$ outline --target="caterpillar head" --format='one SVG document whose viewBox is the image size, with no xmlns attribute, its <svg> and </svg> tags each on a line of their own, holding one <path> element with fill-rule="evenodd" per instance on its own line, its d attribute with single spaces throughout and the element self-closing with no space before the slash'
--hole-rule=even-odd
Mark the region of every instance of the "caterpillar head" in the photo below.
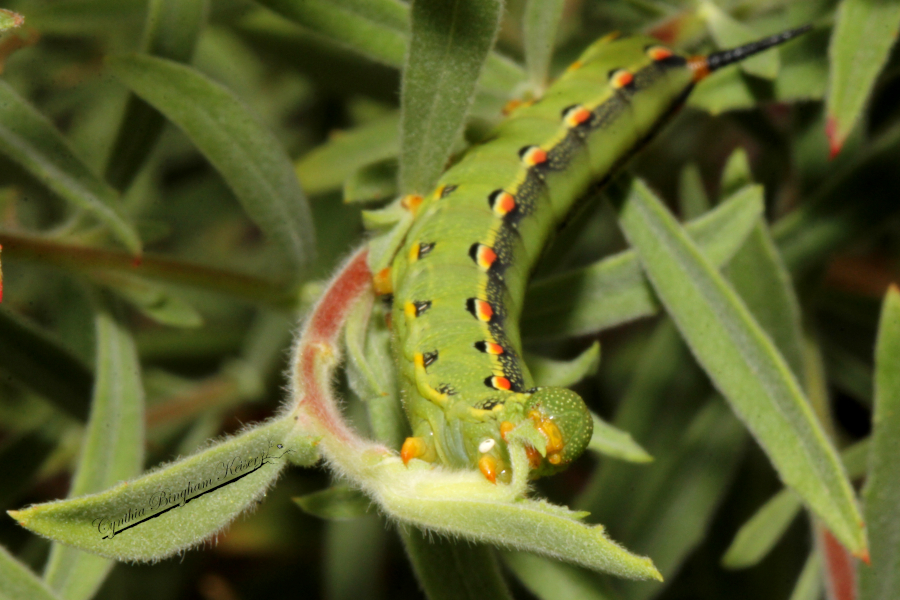
<svg viewBox="0 0 900 600">
<path fill-rule="evenodd" d="M 593 431 L 593 423 L 592 418 L 585 404 L 579 395 L 569 389 L 557 387 L 544 387 L 534 392 L 526 409 L 526 414 L 547 440 L 546 457 L 532 456 L 537 464 L 533 472 L 535 476 L 550 475 L 564 468 L 584 452 L 590 442 Z"/>
</svg>

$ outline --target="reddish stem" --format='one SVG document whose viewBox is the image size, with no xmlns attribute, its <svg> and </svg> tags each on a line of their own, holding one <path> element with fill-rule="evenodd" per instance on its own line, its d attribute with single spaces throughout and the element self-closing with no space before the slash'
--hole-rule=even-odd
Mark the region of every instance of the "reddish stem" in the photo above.
<svg viewBox="0 0 900 600">
<path fill-rule="evenodd" d="M 824 573 L 828 595 L 831 600 L 856 600 L 856 564 L 854 558 L 834 536 L 828 529 L 818 525 L 820 544 L 824 558 L 825 568 Z"/>
<path fill-rule="evenodd" d="M 294 369 L 293 394 L 297 416 L 312 419 L 314 425 L 327 431 L 329 438 L 346 445 L 361 447 L 366 444 L 343 419 L 336 400 L 331 393 L 331 372 L 339 355 L 338 337 L 354 305 L 363 295 L 371 290 L 372 276 L 367 263 L 367 250 L 365 247 L 356 252 L 339 271 L 313 309 L 302 334 L 295 348 L 293 361 Z"/>
</svg>

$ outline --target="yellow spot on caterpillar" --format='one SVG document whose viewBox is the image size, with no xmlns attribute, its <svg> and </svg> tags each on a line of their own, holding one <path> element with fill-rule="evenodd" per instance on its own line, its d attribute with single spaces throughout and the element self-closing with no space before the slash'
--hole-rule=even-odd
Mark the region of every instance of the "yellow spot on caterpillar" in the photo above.
<svg viewBox="0 0 900 600">
<path fill-rule="evenodd" d="M 420 244 L 417 242 L 411 246 L 408 257 L 409 262 L 416 262 L 419 258 Z"/>
<path fill-rule="evenodd" d="M 487 479 L 492 483 L 496 484 L 496 480 L 498 472 L 496 459 L 489 455 L 483 455 L 478 462 L 479 469 L 485 477 Z"/>
</svg>

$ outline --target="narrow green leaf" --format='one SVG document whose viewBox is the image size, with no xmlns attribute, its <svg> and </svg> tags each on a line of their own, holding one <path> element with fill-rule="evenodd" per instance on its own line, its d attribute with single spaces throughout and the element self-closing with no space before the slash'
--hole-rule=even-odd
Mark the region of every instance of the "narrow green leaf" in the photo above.
<svg viewBox="0 0 900 600">
<path fill-rule="evenodd" d="M 503 580 L 495 554 L 490 546 L 450 540 L 442 537 L 432 538 L 420 531 L 403 528 L 401 534 L 407 554 L 419 582 L 429 600 L 481 600 L 487 598 L 502 600 L 513 600 Z"/>
<path fill-rule="evenodd" d="M 315 240 L 310 210 L 287 156 L 276 138 L 231 92 L 192 69 L 174 62 L 148 56 L 133 55 L 113 58 L 108 61 L 111 70 L 136 94 L 152 105 L 183 130 L 216 168 L 241 202 L 251 219 L 280 247 L 284 260 L 296 270 L 310 262 L 314 256 Z"/>
<path fill-rule="evenodd" d="M 822 564 L 821 555 L 818 550 L 813 550 L 810 554 L 802 570 L 789 600 L 819 600 L 822 596 L 823 591 Z"/>
<path fill-rule="evenodd" d="M 399 114 L 393 113 L 356 128 L 332 133 L 329 140 L 296 161 L 296 173 L 305 191 L 309 194 L 316 194 L 338 189 L 359 169 L 376 162 L 396 157 L 399 152 Z"/>
<path fill-rule="evenodd" d="M 87 421 L 94 378 L 89 368 L 79 359 L 57 341 L 3 307 L 0 311 L 0 366 L 12 377 L 49 400 L 68 414 L 83 422 Z"/>
<path fill-rule="evenodd" d="M 171 291 L 157 284 L 141 279 L 107 272 L 97 276 L 98 280 L 109 286 L 138 309 L 141 313 L 160 324 L 176 327 L 195 328 L 203 324 L 203 319 L 199 312 L 190 304 Z"/>
<path fill-rule="evenodd" d="M 62 135 L 49 121 L 22 98 L 4 81 L 0 81 L 0 152 L 8 157 L 54 193 L 100 220 L 127 249 L 136 254 L 141 250 L 141 242 L 135 229 L 123 216 L 120 199 L 116 191 L 96 176 L 76 154 Z"/>
<path fill-rule="evenodd" d="M 799 498 L 791 489 L 783 489 L 764 504 L 739 530 L 722 559 L 722 563 L 726 568 L 739 569 L 755 566 L 765 557 L 780 540 L 797 514 L 801 512 L 802 504 Z M 866 439 L 843 450 L 841 454 L 841 459 L 851 480 L 863 477 L 866 472 L 866 462 L 869 455 L 870 440 Z"/>
<path fill-rule="evenodd" d="M 164 466 L 130 482 L 121 483 L 101 493 L 68 500 L 36 505 L 22 510 L 9 512 L 21 525 L 41 535 L 90 552 L 119 560 L 156 560 L 200 543 L 222 529 L 261 496 L 276 478 L 287 461 L 305 458 L 311 446 L 308 440 L 289 438 L 293 420 L 279 419 L 258 426 L 180 461 Z"/>
<path fill-rule="evenodd" d="M 400 184 L 401 192 L 424 194 L 431 190 L 445 166 L 452 147 L 459 137 L 467 114 L 475 94 L 475 87 L 498 31 L 503 7 L 502 0 L 415 0 L 411 9 L 411 38 L 403 73 L 401 93 L 401 129 Z"/>
<path fill-rule="evenodd" d="M 147 20 L 142 51 L 147 54 L 180 62 L 189 62 L 206 19 L 208 0 L 151 0 L 148 7 Z M 153 149 L 165 123 L 164 117 L 147 103 L 132 95 L 128 101 L 116 141 L 106 168 L 106 179 L 119 190 L 127 189 Z"/>
<path fill-rule="evenodd" d="M 337 485 L 326 489 L 299 497 L 293 498 L 294 502 L 304 511 L 314 516 L 328 520 L 351 520 L 364 516 L 370 512 L 371 502 L 362 492 L 345 485 Z"/>
<path fill-rule="evenodd" d="M 746 437 L 739 422 L 720 399 L 716 398 L 707 403 L 694 418 L 669 456 L 659 456 L 645 476 L 647 480 L 638 493 L 631 493 L 629 503 L 631 510 L 626 522 L 617 525 L 617 530 L 622 530 L 621 539 L 633 547 L 652 556 L 655 563 L 667 579 L 671 579 L 689 555 L 702 541 L 738 467 Z M 658 587 L 628 581 L 624 586 L 630 600 L 644 600 L 659 592 Z"/>
<path fill-rule="evenodd" d="M 789 489 L 784 489 L 770 500 L 741 527 L 722 559 L 722 566 L 732 569 L 740 569 L 753 566 L 766 556 L 784 534 L 788 527 L 801 510 L 802 504 L 798 496 Z"/>
<path fill-rule="evenodd" d="M 555 360 L 526 353 L 525 359 L 536 385 L 543 386 L 571 387 L 586 377 L 596 374 L 600 361 L 600 344 L 596 341 L 577 357 L 569 361 Z"/>
<path fill-rule="evenodd" d="M 799 303 L 794 292 L 792 281 L 764 222 L 760 219 L 740 250 L 736 253 L 726 268 L 725 273 L 733 287 L 763 330 L 771 339 L 787 363 L 795 377 L 799 378 L 804 373 L 803 342 Z"/>
<path fill-rule="evenodd" d="M 6 31 L 20 27 L 24 24 L 25 20 L 24 16 L 7 9 L 0 8 L 0 33 L 6 32 Z"/>
<path fill-rule="evenodd" d="M 313 32 L 378 62 L 399 68 L 403 67 L 410 36 L 409 32 L 410 10 L 408 4 L 395 0 L 305 0 L 301 2 L 294 0 L 257 0 L 257 2 L 299 25 Z M 490 53 L 485 64 L 485 74 L 480 85 L 483 89 L 506 97 L 525 75 L 521 67 L 508 59 L 496 53 Z"/>
<path fill-rule="evenodd" d="M 370 0 L 366 2 L 358 0 L 305 0 L 301 2 L 294 0 L 256 0 L 262 5 L 290 20 L 328 38 L 336 41 L 372 59 L 389 65 L 398 66 L 402 64 L 407 45 L 409 9 L 399 0 Z"/>
<path fill-rule="evenodd" d="M 876 346 L 875 401 L 874 406 L 872 444 L 869 455 L 869 471 L 863 495 L 866 520 L 868 525 L 871 548 L 871 566 L 860 565 L 859 576 L 860 600 L 886 600 L 895 596 L 900 582 L 900 525 L 897 518 L 897 508 L 900 504 L 900 470 L 897 459 L 900 454 L 900 373 L 897 368 L 900 363 L 900 290 L 893 285 L 885 296 Z"/>
<path fill-rule="evenodd" d="M 398 165 L 396 159 L 392 158 L 367 165 L 357 170 L 349 179 L 345 180 L 343 190 L 343 198 L 345 203 L 356 203 L 384 201 L 395 197 L 398 190 L 397 183 Z"/>
<path fill-rule="evenodd" d="M 95 318 L 96 360 L 96 375 L 90 415 L 79 461 L 69 492 L 69 497 L 73 498 L 100 491 L 140 473 L 143 467 L 144 453 L 144 395 L 139 358 L 129 329 L 121 320 L 120 309 L 114 301 L 100 298 L 97 303 L 97 313 Z M 57 543 L 52 548 L 43 577 L 50 587 L 69 600 L 86 600 L 92 597 L 102 583 L 112 566 L 112 561 Z"/>
<path fill-rule="evenodd" d="M 692 220 L 701 216 L 710 210 L 711 203 L 706 193 L 699 167 L 694 163 L 690 163 L 682 170 L 679 185 L 679 206 L 683 220 Z"/>
<path fill-rule="evenodd" d="M 829 49 L 830 77 L 828 94 L 826 102 L 828 117 L 828 133 L 830 140 L 832 155 L 838 152 L 862 113 L 874 86 L 876 78 L 884 65 L 895 42 L 900 21 L 900 0 L 843 0 L 837 9 L 836 22 Z"/>
<path fill-rule="evenodd" d="M 542 93 L 548 81 L 550 64 L 557 32 L 561 19 L 565 2 L 561 0 L 529 0 L 526 4 L 523 20 L 524 30 L 524 46 L 527 71 L 533 88 L 538 95 Z"/>
<path fill-rule="evenodd" d="M 632 438 L 631 434 L 608 423 L 592 412 L 593 427 L 593 434 L 588 449 L 603 455 L 635 463 L 644 463 L 653 461 L 653 457 Z"/>
<path fill-rule="evenodd" d="M 502 554 L 503 562 L 529 590 L 533 594 L 541 600 L 607 600 L 612 597 L 599 592 L 597 580 L 581 569 L 528 553 L 507 551 Z"/>
<path fill-rule="evenodd" d="M 649 279 L 699 362 L 763 447 L 785 483 L 795 489 L 844 544 L 859 556 L 866 551 L 865 534 L 852 487 L 833 447 L 815 417 L 797 381 L 784 359 L 734 291 L 707 260 L 662 204 L 643 183 L 635 182 L 621 211 L 620 223 L 626 235 L 638 252 Z"/>
<path fill-rule="evenodd" d="M 724 197 L 730 196 L 742 188 L 753 183 L 753 176 L 750 167 L 748 156 L 744 149 L 739 147 L 730 155 L 723 172 L 720 187 L 720 195 Z"/>
<path fill-rule="evenodd" d="M 717 44 L 721 48 L 729 48 L 738 46 L 758 40 L 763 36 L 750 27 L 734 19 L 710 1 L 702 1 L 700 10 L 705 19 L 711 33 Z M 778 50 L 762 53 L 740 62 L 740 68 L 747 73 L 758 77 L 771 80 L 777 77 L 780 65 Z"/>
<path fill-rule="evenodd" d="M 58 596 L 42 581 L 24 565 L 8 552 L 5 547 L 0 546 L 0 597 L 4 600 L 60 600 Z"/>
<path fill-rule="evenodd" d="M 637 256 L 632 249 L 616 254 L 584 268 L 539 280 L 529 287 L 522 319 L 523 336 L 527 338 L 551 338 L 592 333 L 639 318 L 656 314 L 660 308 L 658 300 L 641 269 Z M 754 227 L 763 210 L 763 193 L 761 187 L 751 187 L 743 190 L 713 210 L 687 225 L 687 230 L 713 264 L 719 266 L 725 264 L 741 246 Z"/>
</svg>

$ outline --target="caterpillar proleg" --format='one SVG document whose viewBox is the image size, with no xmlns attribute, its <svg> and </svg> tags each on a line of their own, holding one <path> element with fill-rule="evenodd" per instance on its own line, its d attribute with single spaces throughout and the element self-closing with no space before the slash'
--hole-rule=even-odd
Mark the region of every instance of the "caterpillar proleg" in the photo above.
<svg viewBox="0 0 900 600">
<path fill-rule="evenodd" d="M 518 325 L 527 280 L 544 246 L 590 187 L 603 184 L 645 143 L 686 99 L 695 84 L 714 71 L 796 37 L 809 27 L 784 32 L 741 47 L 689 58 L 644 35 L 609 35 L 591 45 L 537 101 L 517 107 L 485 143 L 474 146 L 442 176 L 436 189 L 425 197 L 408 197 L 403 206 L 416 215 L 388 273 L 379 274 L 378 291 L 392 292 L 393 353 L 400 367 L 404 406 L 413 431 L 400 452 L 405 463 L 415 458 L 461 468 L 478 468 L 491 481 L 509 481 L 512 475 L 507 436 L 524 426 L 539 444 L 525 445 L 533 476 L 548 475 L 564 467 L 584 451 L 592 436 L 592 419 L 581 397 L 566 388 L 537 388 L 523 361 Z"/>
</svg>

